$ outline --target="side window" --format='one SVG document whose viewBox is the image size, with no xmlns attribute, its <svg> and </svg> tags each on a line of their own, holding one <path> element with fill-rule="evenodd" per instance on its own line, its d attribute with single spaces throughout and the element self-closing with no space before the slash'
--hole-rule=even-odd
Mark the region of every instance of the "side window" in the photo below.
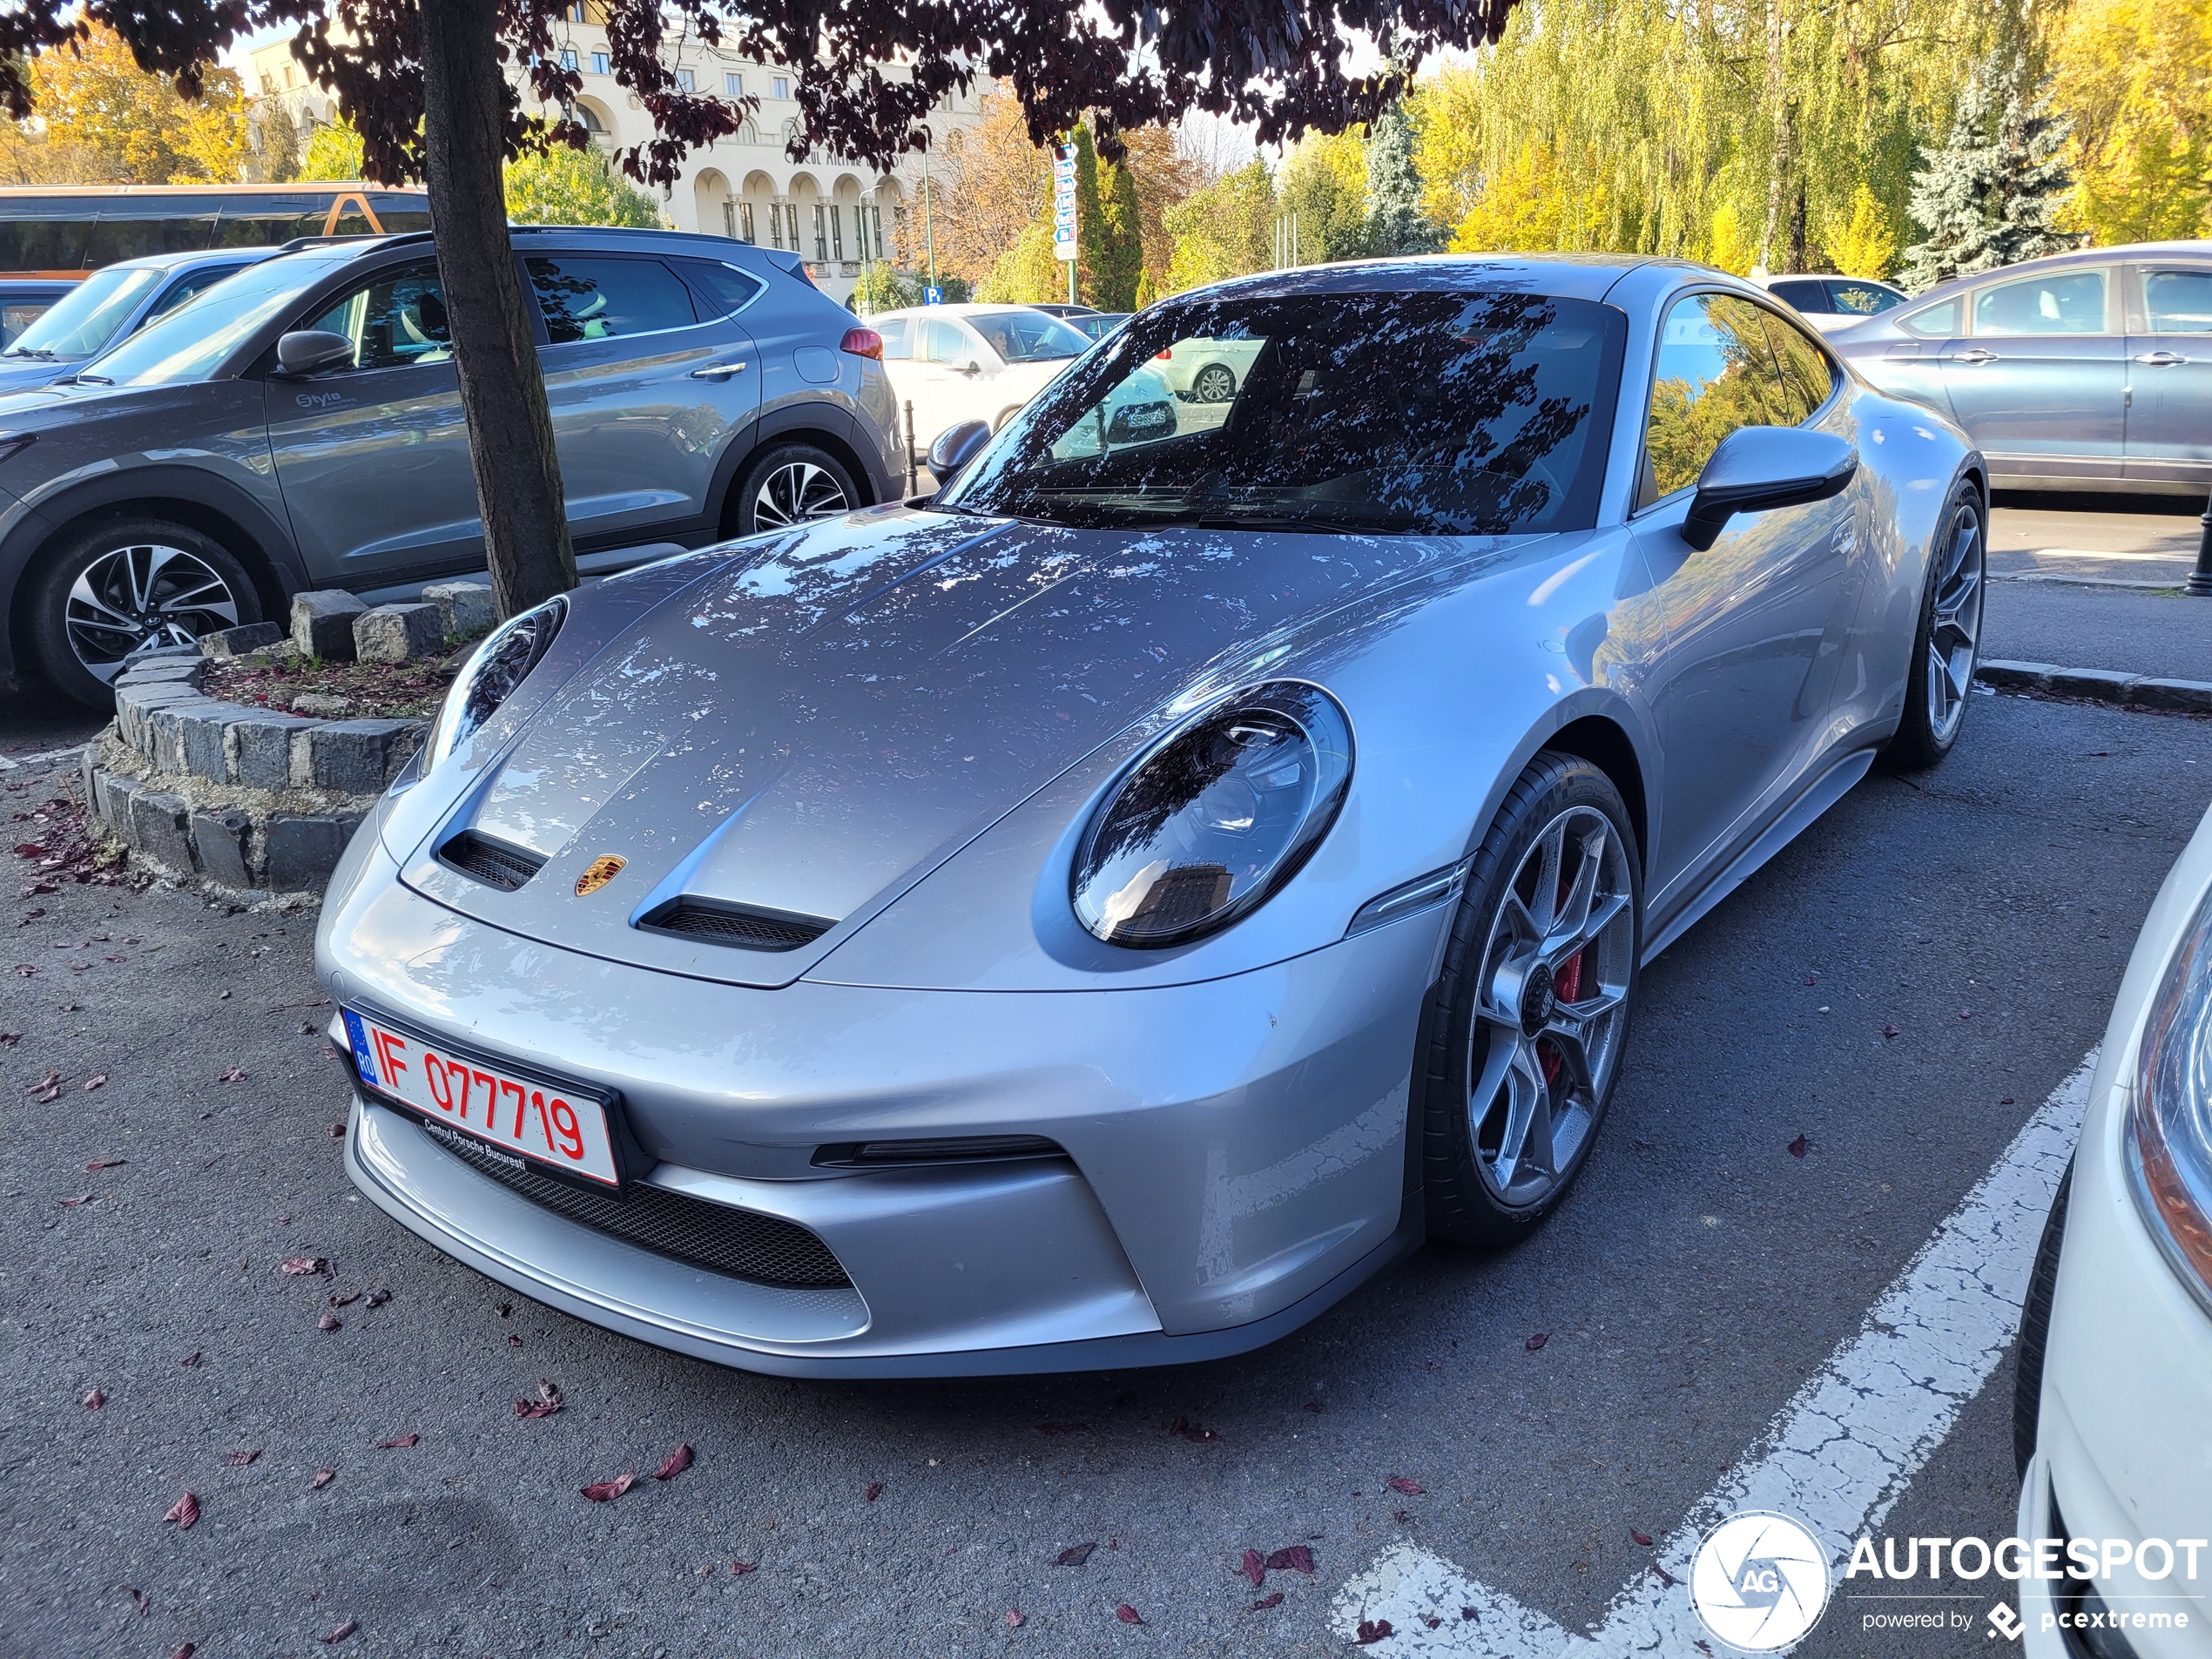
<svg viewBox="0 0 2212 1659">
<path fill-rule="evenodd" d="M 1765 319 L 1767 331 L 1773 343 L 1791 418 L 1790 424 L 1801 424 L 1826 402 L 1834 385 L 1833 371 L 1828 355 L 1797 327 L 1784 319 L 1770 314 Z"/>
<path fill-rule="evenodd" d="M 2144 273 L 2144 291 L 2148 334 L 2212 334 L 2212 271 L 2172 270 Z"/>
<path fill-rule="evenodd" d="M 726 264 L 708 260 L 685 260 L 677 262 L 702 301 L 699 309 L 704 317 L 728 316 L 751 302 L 765 287 L 758 278 Z"/>
<path fill-rule="evenodd" d="M 202 269 L 180 279 L 158 298 L 144 321 L 149 323 L 175 309 L 196 295 L 226 278 L 240 267 L 226 266 Z"/>
<path fill-rule="evenodd" d="M 962 367 L 975 355 L 961 329 L 948 320 L 926 317 L 921 323 L 921 355 L 924 361 L 956 367 Z"/>
<path fill-rule="evenodd" d="M 1745 426 L 1789 424 L 1787 398 L 1758 307 L 1732 297 L 1706 294 L 1689 296 L 1673 305 L 1663 322 L 1647 427 L 1645 476 L 1639 495 L 1639 508 L 1694 484 L 1714 450 L 1729 433 Z"/>
<path fill-rule="evenodd" d="M 1973 295 L 1973 334 L 1977 337 L 2090 335 L 2106 334 L 2107 273 L 2101 270 L 2054 272 L 1981 288 Z"/>
<path fill-rule="evenodd" d="M 533 257 L 525 262 L 554 345 L 624 337 L 692 326 L 698 320 L 688 290 L 672 271 L 658 260 L 610 257 Z"/>
<path fill-rule="evenodd" d="M 346 335 L 354 342 L 354 369 L 376 369 L 449 361 L 452 356 L 446 314 L 435 266 L 425 265 L 386 273 L 345 296 L 301 327 Z"/>
<path fill-rule="evenodd" d="M 1902 296 L 1883 286 L 1849 279 L 1831 279 L 1825 283 L 1830 293 L 1831 310 L 1853 316 L 1874 315 L 1904 303 Z"/>
<path fill-rule="evenodd" d="M 1932 305 L 1898 319 L 1898 326 L 1917 335 L 1931 338 L 1952 338 L 1961 334 L 1962 307 L 1959 296 L 1955 295 L 1937 304 Z"/>
<path fill-rule="evenodd" d="M 1802 312 L 1821 312 L 1829 309 L 1829 296 L 1825 285 L 1817 278 L 1773 281 L 1768 290 L 1777 298 Z"/>
<path fill-rule="evenodd" d="M 913 353 L 910 334 L 912 320 L 906 318 L 880 320 L 872 323 L 882 341 L 882 357 L 886 361 L 911 359 Z"/>
</svg>

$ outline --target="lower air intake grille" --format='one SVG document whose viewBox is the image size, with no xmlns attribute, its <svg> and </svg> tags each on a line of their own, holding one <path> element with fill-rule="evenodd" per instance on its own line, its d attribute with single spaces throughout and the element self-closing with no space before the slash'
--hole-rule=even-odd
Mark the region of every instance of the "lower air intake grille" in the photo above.
<svg viewBox="0 0 2212 1659">
<path fill-rule="evenodd" d="M 438 853 L 439 861 L 481 882 L 507 891 L 515 891 L 529 881 L 543 865 L 543 858 L 471 831 L 465 831 L 446 842 Z"/>
<path fill-rule="evenodd" d="M 792 950 L 814 941 L 834 924 L 821 919 L 725 905 L 690 898 L 680 898 L 650 913 L 637 925 L 648 930 L 700 939 L 707 942 L 749 949 L 776 952 Z"/>
<path fill-rule="evenodd" d="M 742 1280 L 769 1285 L 810 1288 L 848 1288 L 850 1280 L 833 1253 L 817 1235 L 796 1223 L 635 1184 L 624 1195 L 589 1190 L 553 1177 L 435 1124 L 422 1123 L 425 1132 L 480 1173 L 554 1213 L 661 1255 Z"/>
</svg>

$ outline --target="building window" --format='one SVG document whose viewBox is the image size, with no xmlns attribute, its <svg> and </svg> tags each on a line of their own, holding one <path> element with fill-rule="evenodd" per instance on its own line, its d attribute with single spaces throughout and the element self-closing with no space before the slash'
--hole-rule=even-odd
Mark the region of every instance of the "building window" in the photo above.
<svg viewBox="0 0 2212 1659">
<path fill-rule="evenodd" d="M 676 71 L 676 79 L 678 89 L 688 95 L 695 91 L 695 76 L 693 71 L 687 69 L 680 69 Z"/>
<path fill-rule="evenodd" d="M 577 54 L 573 49 L 563 48 L 559 51 L 558 58 L 560 67 L 564 71 L 573 72 L 578 70 L 579 64 Z"/>
<path fill-rule="evenodd" d="M 817 261 L 826 261 L 829 257 L 828 235 L 833 221 L 831 210 L 822 204 L 817 203 L 813 207 L 814 255 Z"/>
<path fill-rule="evenodd" d="M 789 84 L 787 78 L 783 77 L 774 77 L 771 82 L 771 97 L 776 99 L 787 99 L 790 96 L 788 88 Z"/>
<path fill-rule="evenodd" d="M 595 51 L 590 54 L 591 72 L 596 75 L 606 75 L 610 73 L 610 57 L 608 53 L 604 51 Z"/>
<path fill-rule="evenodd" d="M 746 202 L 736 204 L 737 226 L 735 233 L 738 239 L 749 245 L 756 243 L 754 218 L 752 204 Z"/>
<path fill-rule="evenodd" d="M 728 96 L 734 98 L 744 97 L 743 78 L 741 74 L 733 72 L 725 74 L 725 90 Z"/>
</svg>

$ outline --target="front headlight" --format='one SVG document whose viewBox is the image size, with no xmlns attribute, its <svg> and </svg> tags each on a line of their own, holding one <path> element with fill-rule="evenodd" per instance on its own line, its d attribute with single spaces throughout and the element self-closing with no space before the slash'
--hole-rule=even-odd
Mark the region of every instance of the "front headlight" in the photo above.
<svg viewBox="0 0 2212 1659">
<path fill-rule="evenodd" d="M 463 664 L 441 709 L 428 745 L 426 769 L 439 765 L 455 746 L 482 725 L 542 659 L 564 620 L 568 606 L 565 597 L 558 596 L 498 625 Z"/>
<path fill-rule="evenodd" d="M 1100 940 L 1125 947 L 1158 948 L 1184 943 L 1228 926 L 1257 907 L 1295 873 L 1326 835 L 1347 790 L 1353 754 L 1348 722 L 1335 700 L 1315 685 L 1285 680 L 1242 691 L 1175 730 L 1141 757 L 1103 801 L 1082 841 L 1071 874 L 1071 901 L 1082 925 Z"/>
<path fill-rule="evenodd" d="M 2127 1140 L 2127 1161 L 2135 1199 L 2162 1251 L 2198 1296 L 2212 1309 L 2212 895 L 2197 907 L 2154 998 L 2141 1043 Z"/>
</svg>

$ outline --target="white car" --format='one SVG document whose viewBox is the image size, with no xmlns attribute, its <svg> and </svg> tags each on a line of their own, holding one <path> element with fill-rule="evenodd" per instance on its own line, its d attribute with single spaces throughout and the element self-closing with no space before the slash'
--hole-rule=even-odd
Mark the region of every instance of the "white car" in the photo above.
<svg viewBox="0 0 2212 1659">
<path fill-rule="evenodd" d="M 1878 280 L 1824 273 L 1752 278 L 1776 298 L 1792 307 L 1809 322 L 1825 334 L 1906 303 L 1910 296 L 1899 289 Z"/>
<path fill-rule="evenodd" d="M 2025 1540 L 2070 1539 L 2096 1561 L 2096 1577 L 2024 1577 L 2020 1583 L 2026 1655 L 2040 1659 L 2205 1659 L 2212 1649 L 2212 813 L 2209 813 L 2168 876 L 2140 932 L 2101 1051 L 2078 1152 L 2054 1203 L 2037 1258 L 2020 1330 L 2014 1439 L 2022 1463 L 2017 1532 Z"/>
<path fill-rule="evenodd" d="M 916 448 L 925 452 L 938 435 L 961 421 L 981 419 L 995 431 L 1069 364 L 1092 347 L 1092 339 L 1061 319 L 1033 307 L 981 303 L 905 308 L 876 314 L 865 320 L 883 339 L 883 364 L 894 388 L 902 426 L 909 402 Z"/>
<path fill-rule="evenodd" d="M 1155 366 L 1165 384 L 1185 401 L 1221 405 L 1231 401 L 1265 341 L 1258 340 L 1197 336 L 1182 340 L 1161 354 Z"/>
</svg>

